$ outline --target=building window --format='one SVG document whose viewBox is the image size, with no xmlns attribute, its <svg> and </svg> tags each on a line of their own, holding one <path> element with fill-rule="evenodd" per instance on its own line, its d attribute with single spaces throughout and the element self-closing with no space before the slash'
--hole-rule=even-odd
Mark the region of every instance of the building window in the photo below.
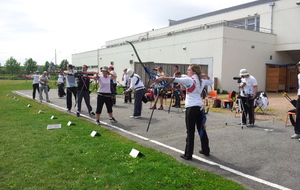
<svg viewBox="0 0 300 190">
<path fill-rule="evenodd" d="M 244 29 L 249 30 L 255 31 L 259 31 L 260 25 L 260 18 L 259 16 L 257 17 L 249 17 L 241 19 L 230 21 L 228 22 L 228 26 Z"/>
</svg>

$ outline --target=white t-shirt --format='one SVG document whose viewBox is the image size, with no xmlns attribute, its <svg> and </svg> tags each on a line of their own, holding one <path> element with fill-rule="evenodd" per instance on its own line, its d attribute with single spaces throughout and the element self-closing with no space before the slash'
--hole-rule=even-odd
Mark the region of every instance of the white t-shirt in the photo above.
<svg viewBox="0 0 300 190">
<path fill-rule="evenodd" d="M 179 78 L 175 78 L 174 81 L 174 82 L 178 83 L 183 84 L 186 89 L 186 94 L 185 107 L 191 107 L 196 106 L 203 107 L 204 104 L 203 104 L 201 96 L 201 92 L 202 92 L 204 87 L 209 85 L 213 84 L 213 80 L 211 79 L 201 79 L 202 83 L 201 87 L 200 84 L 199 79 L 197 75 L 193 75 L 192 77 Z"/>
<path fill-rule="evenodd" d="M 66 77 L 62 74 L 59 74 L 58 77 L 58 82 L 59 84 L 64 83 L 64 78 Z"/>
<path fill-rule="evenodd" d="M 241 85 L 242 83 L 246 83 L 246 85 L 242 88 L 241 89 L 241 95 L 242 97 L 246 97 L 250 95 L 250 96 L 254 95 L 254 89 L 253 87 L 258 85 L 257 81 L 251 74 L 250 76 L 246 78 L 242 78 L 241 81 Z"/>
<path fill-rule="evenodd" d="M 98 90 L 99 93 L 111 93 L 111 85 L 110 81 L 111 79 L 111 75 L 109 75 L 106 77 L 105 77 L 102 75 L 98 75 L 99 82 L 100 86 Z"/>
<path fill-rule="evenodd" d="M 39 80 L 38 82 L 40 75 L 31 75 L 31 76 L 33 79 L 33 84 L 39 84 Z"/>
</svg>

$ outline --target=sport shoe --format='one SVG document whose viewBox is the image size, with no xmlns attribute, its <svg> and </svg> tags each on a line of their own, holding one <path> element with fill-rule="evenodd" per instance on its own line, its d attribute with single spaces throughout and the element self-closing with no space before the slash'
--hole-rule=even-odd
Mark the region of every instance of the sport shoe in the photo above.
<svg viewBox="0 0 300 190">
<path fill-rule="evenodd" d="M 295 134 L 290 137 L 293 139 L 299 139 L 300 138 L 300 134 Z"/>
<path fill-rule="evenodd" d="M 248 126 L 246 127 L 253 127 L 255 125 L 251 123 L 246 125 Z"/>
<path fill-rule="evenodd" d="M 92 110 L 89 114 L 91 116 L 95 116 L 95 114 Z"/>
<path fill-rule="evenodd" d="M 141 118 L 141 116 L 134 116 L 135 119 Z"/>
<path fill-rule="evenodd" d="M 69 109 L 66 111 L 69 113 L 71 113 L 71 110 Z"/>
<path fill-rule="evenodd" d="M 109 119 L 112 123 L 113 123 L 117 122 L 114 117 L 113 117 Z"/>
<path fill-rule="evenodd" d="M 159 110 L 163 110 L 164 109 L 162 105 L 157 109 Z"/>
<path fill-rule="evenodd" d="M 149 108 L 151 109 L 156 109 L 156 106 L 152 106 L 152 107 Z"/>
<path fill-rule="evenodd" d="M 80 113 L 78 111 L 76 114 L 77 117 L 80 117 Z"/>
<path fill-rule="evenodd" d="M 99 125 L 100 125 L 100 121 L 98 120 L 96 120 L 96 124 Z"/>
</svg>

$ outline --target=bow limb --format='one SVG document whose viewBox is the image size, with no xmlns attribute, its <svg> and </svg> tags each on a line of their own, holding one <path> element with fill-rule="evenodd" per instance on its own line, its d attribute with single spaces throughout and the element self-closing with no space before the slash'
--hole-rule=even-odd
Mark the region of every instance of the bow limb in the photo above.
<svg viewBox="0 0 300 190">
<path fill-rule="evenodd" d="M 133 42 L 125 41 L 131 45 L 137 57 L 140 64 L 141 64 L 145 71 L 154 82 L 158 76 L 159 78 L 159 75 L 150 71 L 148 67 L 145 66 L 145 65 L 141 60 L 135 47 L 132 43 Z M 160 81 L 160 85 L 163 87 L 167 87 L 170 88 L 171 86 L 167 83 L 165 82 L 167 81 Z"/>
<path fill-rule="evenodd" d="M 157 78 L 154 76 L 158 74 L 151 72 L 150 72 L 149 68 L 145 66 L 145 65 L 141 60 L 137 51 L 135 47 L 132 43 L 133 42 L 125 41 L 131 45 L 135 53 L 140 64 L 141 64 L 145 71 L 153 81 L 154 80 Z"/>
</svg>

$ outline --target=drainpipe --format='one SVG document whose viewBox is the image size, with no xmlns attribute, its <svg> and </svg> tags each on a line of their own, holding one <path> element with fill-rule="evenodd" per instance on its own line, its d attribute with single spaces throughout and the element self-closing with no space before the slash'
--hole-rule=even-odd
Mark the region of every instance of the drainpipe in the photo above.
<svg viewBox="0 0 300 190">
<path fill-rule="evenodd" d="M 270 2 L 269 4 L 271 8 L 271 23 L 269 24 L 271 24 L 270 28 L 271 32 L 272 35 L 273 33 L 273 8 L 275 4 L 275 2 Z"/>
</svg>

